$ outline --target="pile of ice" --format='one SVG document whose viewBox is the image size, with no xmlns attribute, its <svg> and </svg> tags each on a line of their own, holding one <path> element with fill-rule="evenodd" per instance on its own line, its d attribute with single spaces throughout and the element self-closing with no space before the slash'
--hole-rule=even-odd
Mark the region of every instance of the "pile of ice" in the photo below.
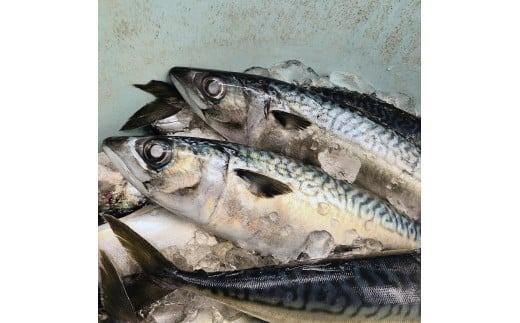
<svg viewBox="0 0 520 323">
<path fill-rule="evenodd" d="M 245 73 L 253 74 L 268 77 L 303 86 L 308 86 L 332 88 L 334 87 L 343 88 L 348 90 L 366 94 L 373 94 L 379 99 L 394 105 L 398 108 L 405 111 L 418 116 L 420 115 L 419 108 L 415 106 L 414 101 L 412 98 L 403 93 L 397 92 L 392 93 L 383 91 L 376 90 L 371 84 L 355 74 L 341 71 L 334 71 L 327 75 L 320 75 L 311 68 L 305 65 L 301 61 L 295 60 L 288 60 L 271 66 L 266 68 L 262 67 L 252 67 L 245 70 Z"/>
<path fill-rule="evenodd" d="M 230 270 L 270 265 L 279 263 L 271 257 L 263 257 L 253 252 L 239 248 L 230 242 L 219 240 L 205 231 L 199 229 L 193 232 L 193 238 L 183 247 L 171 247 L 161 252 L 178 266 L 185 270 L 194 270 L 201 269 L 208 272 Z M 243 323 L 260 321 L 243 313 L 232 309 L 216 301 L 189 291 L 178 289 L 139 311 L 139 316 L 146 322 L 226 322 Z"/>
</svg>

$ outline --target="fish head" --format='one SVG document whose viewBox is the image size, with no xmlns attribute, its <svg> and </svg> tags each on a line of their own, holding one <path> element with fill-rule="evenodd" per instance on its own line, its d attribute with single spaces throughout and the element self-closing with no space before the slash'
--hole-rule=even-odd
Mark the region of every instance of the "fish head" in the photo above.
<svg viewBox="0 0 520 323">
<path fill-rule="evenodd" d="M 248 134 L 248 119 L 251 114 L 262 115 L 265 97 L 264 84 L 259 76 L 239 73 L 192 68 L 180 67 L 173 67 L 169 73 L 170 79 L 195 113 L 214 129 L 227 139 L 240 143 L 245 144 L 244 139 Z"/>
<path fill-rule="evenodd" d="M 188 138 L 161 136 L 152 136 L 150 137 L 112 137 L 105 139 L 102 146 L 104 151 L 123 176 L 145 196 L 159 205 L 177 214 L 197 219 L 205 214 L 211 213 L 211 209 L 215 205 L 209 205 L 219 193 L 223 186 L 224 178 L 225 161 L 218 158 L 209 159 L 197 153 L 187 141 Z"/>
</svg>

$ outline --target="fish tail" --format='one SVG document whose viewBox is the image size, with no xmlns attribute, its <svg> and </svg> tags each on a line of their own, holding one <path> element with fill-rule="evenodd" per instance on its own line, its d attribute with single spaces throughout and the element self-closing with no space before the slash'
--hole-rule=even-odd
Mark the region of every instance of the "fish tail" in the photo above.
<svg viewBox="0 0 520 323">
<path fill-rule="evenodd" d="M 104 217 L 117 238 L 128 253 L 138 264 L 145 273 L 151 277 L 156 284 L 165 289 L 175 290 L 178 286 L 176 277 L 180 271 L 177 267 L 162 255 L 158 250 L 142 237 L 128 226 L 113 216 L 107 215 Z"/>
<path fill-rule="evenodd" d="M 145 105 L 130 117 L 120 130 L 122 131 L 135 129 L 150 125 L 159 120 L 172 116 L 181 110 L 184 102 L 181 95 L 173 85 L 161 81 L 153 80 L 146 84 L 134 84 L 135 87 L 140 89 L 155 96 L 156 100 Z"/>
<path fill-rule="evenodd" d="M 138 322 L 134 308 L 121 279 L 118 274 L 114 266 L 107 255 L 100 249 L 100 282 L 102 294 L 102 301 L 103 307 L 110 319 L 116 322 Z"/>
</svg>

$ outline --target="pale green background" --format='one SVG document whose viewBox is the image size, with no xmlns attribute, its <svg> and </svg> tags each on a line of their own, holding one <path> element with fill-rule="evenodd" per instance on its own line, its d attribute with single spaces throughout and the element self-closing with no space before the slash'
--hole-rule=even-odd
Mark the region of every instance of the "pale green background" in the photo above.
<svg viewBox="0 0 520 323">
<path fill-rule="evenodd" d="M 266 66 L 288 59 L 298 59 L 322 74 L 338 70 L 356 73 L 380 91 L 401 92 L 411 96 L 420 106 L 420 1 L 245 1 L 184 1 L 180 0 L 126 1 L 99 0 L 99 141 L 109 136 L 121 134 L 118 130 L 131 114 L 151 99 L 148 95 L 132 87 L 132 83 L 145 83 L 152 79 L 164 80 L 169 69 L 174 66 L 192 66 L 239 71 L 251 66 Z"/>
</svg>

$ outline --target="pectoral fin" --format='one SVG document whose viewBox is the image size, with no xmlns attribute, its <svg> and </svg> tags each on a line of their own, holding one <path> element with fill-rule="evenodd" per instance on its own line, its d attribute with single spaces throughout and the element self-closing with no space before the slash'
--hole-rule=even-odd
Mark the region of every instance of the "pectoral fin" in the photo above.
<svg viewBox="0 0 520 323">
<path fill-rule="evenodd" d="M 292 189 L 288 185 L 270 177 L 247 170 L 241 169 L 235 169 L 235 173 L 246 182 L 249 184 L 248 188 L 251 193 L 257 196 L 262 197 L 271 198 L 275 196 L 284 194 L 292 192 Z"/>
<path fill-rule="evenodd" d="M 294 129 L 300 130 L 304 129 L 311 125 L 311 122 L 310 122 L 299 116 L 285 112 L 276 110 L 272 111 L 271 112 L 277 121 L 286 129 L 291 130 L 296 130 Z"/>
</svg>

